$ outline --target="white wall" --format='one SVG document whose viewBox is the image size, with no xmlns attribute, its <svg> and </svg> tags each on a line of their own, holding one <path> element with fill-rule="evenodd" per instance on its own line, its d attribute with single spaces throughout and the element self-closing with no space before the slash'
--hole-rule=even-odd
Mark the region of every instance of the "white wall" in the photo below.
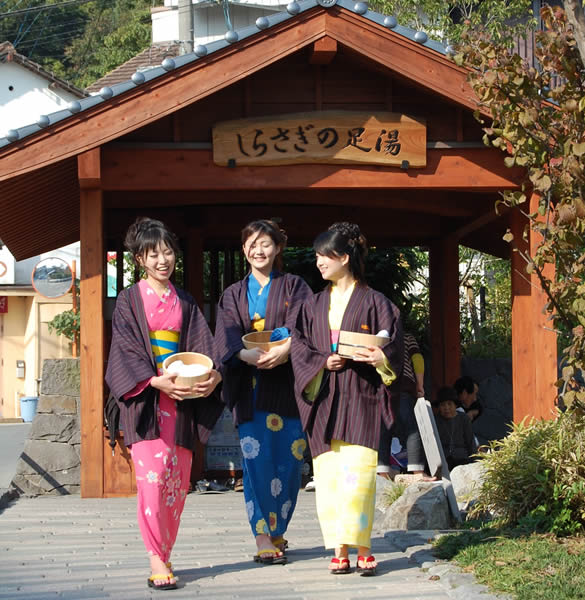
<svg viewBox="0 0 585 600">
<path fill-rule="evenodd" d="M 227 30 L 221 3 L 205 0 L 194 0 L 194 18 L 195 44 L 206 44 L 224 37 Z M 258 17 L 270 15 L 276 11 L 284 11 L 289 0 L 239 0 L 230 2 L 230 13 L 233 26 L 235 30 L 254 24 Z M 152 43 L 158 43 L 170 41 L 179 41 L 179 21 L 178 0 L 165 0 L 164 4 L 169 10 L 159 10 L 152 13 Z"/>
<path fill-rule="evenodd" d="M 219 39 L 223 38 L 227 30 L 222 6 L 215 3 L 213 5 L 195 9 L 195 23 L 194 32 L 196 44 L 206 44 Z M 274 9 L 265 9 L 237 4 L 230 3 L 230 12 L 233 28 L 237 30 L 254 24 L 257 18 L 261 16 L 267 16 L 274 13 Z M 260 4 L 259 1 L 254 4 Z"/>
<path fill-rule="evenodd" d="M 0 137 L 4 137 L 8 130 L 35 123 L 40 115 L 55 112 L 64 108 L 71 100 L 78 99 L 76 96 L 58 87 L 50 90 L 50 81 L 17 63 L 11 62 L 7 63 L 0 63 Z"/>
<path fill-rule="evenodd" d="M 3 285 L 31 285 L 31 278 L 33 269 L 41 259 L 52 257 L 61 258 L 71 266 L 73 260 L 76 260 L 76 266 L 77 278 L 79 278 L 80 268 L 80 242 L 76 243 L 20 261 L 16 261 L 5 245 L 0 251 L 0 262 L 7 266 L 7 272 L 4 277 L 0 277 L 0 287 Z M 2 266 L 0 263 L 0 274 L 3 270 Z"/>
<path fill-rule="evenodd" d="M 151 15 L 152 21 L 152 42 L 155 43 L 179 40 L 179 29 L 178 10 L 176 9 L 169 8 L 169 10 L 153 12 Z"/>
</svg>

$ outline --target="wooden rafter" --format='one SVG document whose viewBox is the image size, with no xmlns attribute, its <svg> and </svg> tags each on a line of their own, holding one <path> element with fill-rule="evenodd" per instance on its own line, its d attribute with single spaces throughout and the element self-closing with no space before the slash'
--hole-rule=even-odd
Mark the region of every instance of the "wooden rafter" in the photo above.
<svg viewBox="0 0 585 600">
<path fill-rule="evenodd" d="M 313 43 L 313 49 L 309 60 L 310 64 L 319 65 L 326 65 L 330 64 L 337 54 L 337 41 L 334 39 L 326 35 Z"/>
</svg>

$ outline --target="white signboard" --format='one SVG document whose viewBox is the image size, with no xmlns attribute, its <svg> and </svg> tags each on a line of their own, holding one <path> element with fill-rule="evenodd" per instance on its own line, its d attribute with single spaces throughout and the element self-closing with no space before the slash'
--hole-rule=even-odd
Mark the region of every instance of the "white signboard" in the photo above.
<svg viewBox="0 0 585 600">
<path fill-rule="evenodd" d="M 3 246 L 0 250 L 0 285 L 13 285 L 15 282 L 15 259 L 6 246 Z"/>
</svg>

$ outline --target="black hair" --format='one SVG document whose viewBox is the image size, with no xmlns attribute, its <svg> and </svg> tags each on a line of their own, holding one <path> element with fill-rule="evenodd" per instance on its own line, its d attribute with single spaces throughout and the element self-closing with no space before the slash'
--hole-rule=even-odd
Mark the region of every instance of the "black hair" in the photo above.
<svg viewBox="0 0 585 600">
<path fill-rule="evenodd" d="M 459 396 L 465 390 L 468 394 L 472 394 L 474 392 L 475 386 L 477 383 L 472 377 L 468 376 L 463 376 L 456 380 L 453 386 Z"/>
<path fill-rule="evenodd" d="M 124 242 L 125 247 L 131 254 L 134 261 L 137 266 L 136 256 L 143 256 L 147 253 L 157 248 L 159 244 L 163 243 L 177 255 L 179 252 L 179 246 L 177 238 L 167 227 L 163 222 L 146 217 L 138 217 L 134 222 L 127 230 Z"/>
<path fill-rule="evenodd" d="M 353 223 L 343 222 L 338 222 L 330 226 L 327 231 L 318 235 L 313 244 L 313 248 L 315 252 L 324 256 L 341 258 L 345 253 L 349 256 L 348 268 L 352 275 L 358 282 L 365 283 L 365 259 L 368 251 L 366 238 L 362 234 L 358 225 Z"/>
<path fill-rule="evenodd" d="M 459 404 L 456 390 L 452 387 L 444 386 L 437 391 L 436 400 L 435 404 L 438 406 L 443 402 L 448 401 L 452 401 L 457 407 Z"/>
<path fill-rule="evenodd" d="M 280 248 L 280 252 L 276 257 L 274 262 L 278 270 L 282 270 L 282 251 L 286 245 L 287 241 L 287 236 L 284 230 L 280 228 L 276 222 L 266 219 L 261 219 L 249 223 L 242 229 L 241 236 L 242 245 L 245 245 L 245 243 L 251 236 L 256 235 L 256 237 L 266 234 L 272 239 L 276 246 Z"/>
</svg>

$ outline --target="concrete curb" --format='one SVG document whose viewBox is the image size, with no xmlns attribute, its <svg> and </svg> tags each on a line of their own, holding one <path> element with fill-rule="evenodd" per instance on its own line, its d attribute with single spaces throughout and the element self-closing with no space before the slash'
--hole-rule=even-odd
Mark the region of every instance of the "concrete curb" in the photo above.
<svg viewBox="0 0 585 600">
<path fill-rule="evenodd" d="M 430 578 L 439 582 L 453 600 L 513 600 L 510 596 L 490 593 L 489 588 L 476 582 L 473 574 L 464 572 L 456 564 L 438 559 L 434 556 L 431 541 L 448 532 L 449 531 L 421 530 L 406 531 L 400 530 L 392 530 L 385 533 L 384 537 L 388 543 L 396 549 L 406 554 L 411 562 L 415 562 L 422 569 L 428 573 Z"/>
</svg>

